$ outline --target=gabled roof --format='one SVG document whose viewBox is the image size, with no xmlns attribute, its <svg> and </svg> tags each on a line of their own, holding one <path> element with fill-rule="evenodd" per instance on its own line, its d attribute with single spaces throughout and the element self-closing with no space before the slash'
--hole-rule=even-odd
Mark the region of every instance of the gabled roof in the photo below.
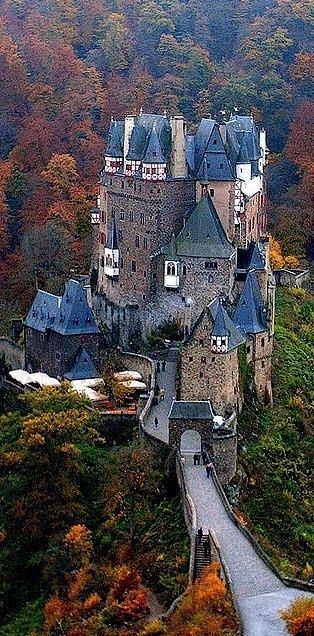
<svg viewBox="0 0 314 636">
<path fill-rule="evenodd" d="M 61 296 L 54 295 L 42 290 L 38 290 L 35 298 L 26 318 L 24 323 L 26 327 L 32 328 L 44 333 L 46 329 L 51 328 L 55 320 L 55 318 L 58 312 L 58 308 L 61 303 Z"/>
<path fill-rule="evenodd" d="M 203 420 L 213 420 L 214 415 L 210 401 L 173 401 L 170 411 L 168 416 L 169 420 L 176 419 Z"/>
<path fill-rule="evenodd" d="M 110 122 L 108 138 L 108 142 L 105 154 L 110 157 L 123 157 L 124 132 L 124 121 L 116 121 L 114 120 Z"/>
<path fill-rule="evenodd" d="M 249 271 L 235 311 L 233 318 L 234 323 L 246 333 L 259 333 L 267 330 L 267 322 L 266 320 L 267 310 L 263 302 L 257 277 L 255 271 Z"/>
<path fill-rule="evenodd" d="M 207 195 L 201 199 L 193 210 L 184 227 L 179 234 L 176 240 L 176 250 L 178 256 L 186 256 L 212 258 L 230 258 L 235 251 L 234 247 L 228 240 L 212 201 Z"/>
<path fill-rule="evenodd" d="M 87 302 L 86 293 L 80 284 L 74 280 L 69 280 L 66 284 L 65 289 L 57 315 L 53 325 L 53 331 L 57 332 L 63 335 L 85 334 L 100 333 L 93 314 Z"/>
<path fill-rule="evenodd" d="M 157 163 L 165 164 L 166 160 L 163 155 L 160 144 L 155 125 L 154 125 L 150 134 L 145 152 L 143 159 L 143 163 Z"/>
<path fill-rule="evenodd" d="M 259 137 L 257 128 L 252 117 L 248 116 L 241 116 L 235 115 L 230 117 L 230 119 L 226 125 L 226 143 L 229 157 L 233 166 L 234 166 L 238 163 L 251 163 L 252 167 L 252 176 L 257 176 L 258 172 L 258 161 L 261 156 Z"/>
<path fill-rule="evenodd" d="M 216 298 L 207 306 L 206 311 L 209 312 L 214 323 L 212 333 L 212 335 L 228 336 L 228 345 L 227 350 L 228 352 L 236 348 L 247 340 L 246 339 L 245 335 L 241 329 L 237 327 L 234 321 L 230 316 L 220 299 Z"/>
<path fill-rule="evenodd" d="M 73 363 L 69 371 L 64 374 L 64 378 L 71 380 L 78 380 L 83 379 L 98 378 L 99 374 L 96 369 L 91 359 L 89 354 L 84 347 L 80 347 L 78 350 Z"/>
<path fill-rule="evenodd" d="M 113 215 L 111 222 L 106 244 L 105 246 L 107 249 L 116 250 L 118 249 L 118 244 L 116 227 L 115 218 Z"/>
</svg>

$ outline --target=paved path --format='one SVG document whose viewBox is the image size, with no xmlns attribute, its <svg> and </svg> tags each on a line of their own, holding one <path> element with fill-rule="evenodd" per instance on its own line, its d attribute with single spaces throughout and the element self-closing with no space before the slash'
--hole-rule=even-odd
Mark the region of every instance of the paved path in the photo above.
<svg viewBox="0 0 314 636">
<path fill-rule="evenodd" d="M 220 546 L 223 559 L 228 569 L 242 622 L 244 636 L 284 636 L 288 634 L 283 621 L 279 617 L 278 612 L 288 606 L 296 597 L 311 594 L 286 587 L 276 575 L 268 567 L 256 552 L 249 541 L 234 524 L 228 515 L 211 478 L 207 479 L 204 467 L 193 466 L 191 457 L 186 460 L 184 471 L 187 489 L 193 501 L 196 511 L 198 528 L 201 524 L 206 534 L 208 529 L 214 534 Z M 177 362 L 177 353 L 172 350 L 168 353 L 166 370 L 157 375 L 157 383 L 166 390 L 165 399 L 152 408 L 145 428 L 157 438 L 167 442 L 169 437 L 168 420 L 168 415 L 175 392 L 175 377 Z M 158 428 L 154 425 L 155 415 L 158 419 Z"/>
</svg>

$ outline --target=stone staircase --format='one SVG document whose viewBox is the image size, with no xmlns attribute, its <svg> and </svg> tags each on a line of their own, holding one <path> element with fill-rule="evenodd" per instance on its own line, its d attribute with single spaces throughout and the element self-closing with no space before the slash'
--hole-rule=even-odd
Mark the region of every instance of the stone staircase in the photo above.
<svg viewBox="0 0 314 636">
<path fill-rule="evenodd" d="M 205 555 L 204 546 L 205 541 L 209 540 L 209 536 L 204 534 L 202 538 L 200 543 L 197 536 L 196 538 L 195 551 L 194 579 L 194 580 L 200 578 L 206 566 L 210 564 L 211 560 L 210 549 L 208 554 Z"/>
</svg>

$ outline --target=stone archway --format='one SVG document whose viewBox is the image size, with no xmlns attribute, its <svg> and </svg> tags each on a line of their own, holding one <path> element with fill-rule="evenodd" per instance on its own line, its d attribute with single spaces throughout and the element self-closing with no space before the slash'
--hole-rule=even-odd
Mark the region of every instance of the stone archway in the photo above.
<svg viewBox="0 0 314 636">
<path fill-rule="evenodd" d="M 180 451 L 181 455 L 187 454 L 191 454 L 200 453 L 202 449 L 202 443 L 201 434 L 197 430 L 193 429 L 186 429 L 182 434 L 180 440 Z"/>
</svg>

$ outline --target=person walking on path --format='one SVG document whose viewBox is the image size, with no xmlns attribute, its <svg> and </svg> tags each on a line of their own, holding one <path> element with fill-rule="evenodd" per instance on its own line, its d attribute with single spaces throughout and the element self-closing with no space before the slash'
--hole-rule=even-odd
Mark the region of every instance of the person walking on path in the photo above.
<svg viewBox="0 0 314 636">
<path fill-rule="evenodd" d="M 162 362 L 162 371 L 165 371 L 166 367 L 166 362 L 164 359 Z"/>
<path fill-rule="evenodd" d="M 202 450 L 201 454 L 203 462 L 203 465 L 206 465 L 207 461 L 207 454 L 205 450 Z"/>
<path fill-rule="evenodd" d="M 210 543 L 208 538 L 206 538 L 203 544 L 204 554 L 205 558 L 210 556 Z"/>
<path fill-rule="evenodd" d="M 213 470 L 213 466 L 212 462 L 208 462 L 206 465 L 206 473 L 208 479 L 212 474 Z"/>
<path fill-rule="evenodd" d="M 156 364 L 157 372 L 158 373 L 160 373 L 160 361 L 158 360 Z"/>
<path fill-rule="evenodd" d="M 158 427 L 159 422 L 157 416 L 155 416 L 155 421 L 154 419 L 155 425 L 156 430 Z"/>
<path fill-rule="evenodd" d="M 198 529 L 197 533 L 198 539 L 198 543 L 201 544 L 203 533 L 202 526 Z"/>
</svg>

